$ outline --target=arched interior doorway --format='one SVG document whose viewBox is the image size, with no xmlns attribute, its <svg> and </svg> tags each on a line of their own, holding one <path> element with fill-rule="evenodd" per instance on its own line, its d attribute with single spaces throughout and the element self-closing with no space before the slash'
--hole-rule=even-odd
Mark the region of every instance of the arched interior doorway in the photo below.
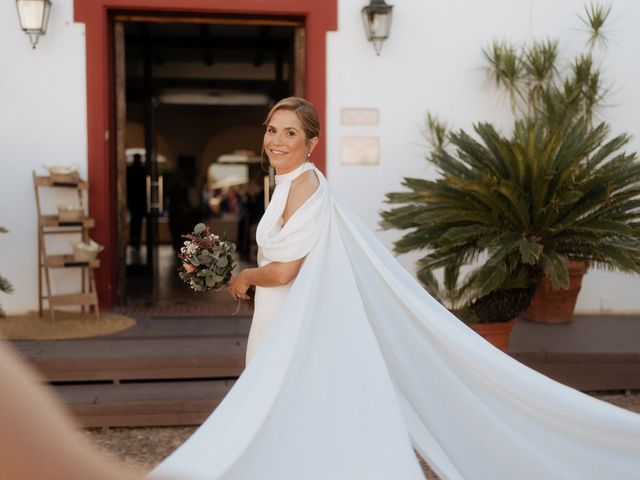
<svg viewBox="0 0 640 480">
<path fill-rule="evenodd" d="M 322 123 L 325 123 L 326 32 L 337 28 L 337 0 L 310 0 L 303 2 L 287 0 L 273 0 L 269 2 L 258 0 L 219 0 L 215 1 L 183 0 L 75 0 L 75 20 L 86 24 L 88 149 L 88 177 L 90 185 L 89 202 L 91 215 L 97 220 L 92 236 L 106 248 L 102 255 L 103 266 L 97 273 L 98 291 L 102 306 L 107 307 L 118 301 L 118 287 L 122 279 L 118 267 L 121 263 L 123 237 L 118 230 L 118 218 L 122 215 L 123 203 L 117 199 L 125 193 L 118 187 L 117 155 L 118 143 L 124 144 L 124 138 L 118 138 L 116 105 L 119 100 L 114 86 L 117 82 L 114 55 L 117 39 L 113 34 L 114 16 L 128 17 L 132 22 L 141 17 L 154 17 L 161 21 L 163 16 L 179 16 L 183 22 L 200 22 L 204 18 L 223 18 L 240 23 L 264 24 L 268 20 L 271 24 L 301 22 L 297 35 L 301 37 L 301 50 L 294 53 L 303 59 L 303 74 L 297 81 L 294 92 L 304 95 L 318 107 Z M 315 163 L 324 170 L 325 145 L 322 139 L 315 156 Z"/>
</svg>

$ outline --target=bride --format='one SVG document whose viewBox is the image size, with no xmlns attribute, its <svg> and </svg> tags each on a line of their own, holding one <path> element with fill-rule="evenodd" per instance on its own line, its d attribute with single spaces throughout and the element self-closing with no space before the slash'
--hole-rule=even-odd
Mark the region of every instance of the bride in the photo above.
<svg viewBox="0 0 640 480">
<path fill-rule="evenodd" d="M 321 134 L 316 109 L 304 99 L 293 97 L 278 102 L 267 116 L 263 147 L 276 171 L 276 189 L 257 230 L 258 267 L 242 270 L 228 286 L 231 296 L 244 299 L 249 286 L 256 285 L 255 308 L 246 355 L 247 367 L 219 406 L 191 438 L 149 474 L 151 478 L 216 479 L 424 479 L 414 448 L 442 479 L 636 479 L 640 470 L 640 416 L 568 388 L 526 367 L 487 343 L 432 298 L 355 217 L 329 187 L 323 174 L 308 162 Z"/>
</svg>

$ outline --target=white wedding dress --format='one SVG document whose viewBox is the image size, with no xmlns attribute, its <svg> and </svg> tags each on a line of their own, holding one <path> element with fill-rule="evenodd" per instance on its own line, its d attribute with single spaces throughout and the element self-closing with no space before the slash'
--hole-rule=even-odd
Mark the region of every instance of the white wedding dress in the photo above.
<svg viewBox="0 0 640 480">
<path fill-rule="evenodd" d="M 412 446 L 423 456 L 442 479 L 500 480 L 553 479 L 640 479 L 640 415 L 609 405 L 556 382 L 528 368 L 494 348 L 435 301 L 338 199 L 319 170 L 320 187 L 283 227 L 282 216 L 292 179 L 314 165 L 307 163 L 291 173 L 276 177 L 276 190 L 257 231 L 260 266 L 272 261 L 290 261 L 307 256 L 294 282 L 282 288 L 257 288 L 256 304 L 247 353 L 249 364 L 222 402 L 194 435 L 155 469 L 149 477 L 195 480 L 234 479 L 299 480 L 398 480 L 424 478 Z"/>
</svg>

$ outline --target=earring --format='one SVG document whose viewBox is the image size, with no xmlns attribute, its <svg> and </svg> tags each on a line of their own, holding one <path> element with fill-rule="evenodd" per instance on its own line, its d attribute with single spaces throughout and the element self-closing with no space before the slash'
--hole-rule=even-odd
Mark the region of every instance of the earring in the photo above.
<svg viewBox="0 0 640 480">
<path fill-rule="evenodd" d="M 308 153 L 307 156 L 307 158 L 310 158 L 311 157 L 311 153 Z"/>
</svg>

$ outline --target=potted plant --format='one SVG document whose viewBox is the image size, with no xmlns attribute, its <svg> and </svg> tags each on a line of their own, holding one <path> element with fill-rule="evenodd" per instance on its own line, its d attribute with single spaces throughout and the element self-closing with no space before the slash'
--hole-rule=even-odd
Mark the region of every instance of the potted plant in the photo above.
<svg viewBox="0 0 640 480">
<path fill-rule="evenodd" d="M 409 191 L 387 194 L 387 202 L 396 206 L 381 213 L 383 227 L 409 230 L 395 245 L 395 252 L 400 253 L 425 249 L 429 251 L 419 262 L 418 278 L 424 281 L 435 270 L 453 265 L 472 265 L 465 283 L 470 307 L 482 322 L 502 322 L 512 319 L 527 308 L 541 279 L 546 276 L 556 288 L 567 288 L 569 280 L 565 259 L 586 262 L 592 265 L 628 272 L 640 272 L 640 164 L 634 154 L 621 151 L 629 139 L 625 134 L 609 139 L 609 128 L 602 123 L 591 129 L 584 119 L 551 126 L 544 120 L 518 120 L 511 135 L 502 135 L 489 123 L 475 125 L 476 139 L 462 130 L 446 135 L 453 148 L 435 148 L 429 158 L 440 174 L 436 180 L 405 178 L 404 185 Z M 486 317 L 488 312 L 496 314 L 495 320 Z M 508 311 L 507 318 L 497 313 Z"/>
<path fill-rule="evenodd" d="M 544 118 L 551 124 L 564 121 L 569 117 L 583 117 L 592 127 L 594 112 L 602 105 L 606 92 L 603 87 L 594 49 L 598 45 L 606 48 L 607 40 L 603 29 L 612 9 L 596 4 L 585 7 L 585 14 L 581 19 L 589 33 L 586 51 L 574 58 L 569 67 L 563 71 L 559 64 L 558 41 L 535 42 L 530 46 L 521 48 L 504 42 L 494 42 L 491 48 L 483 50 L 488 64 L 487 72 L 499 89 L 509 97 L 512 113 L 523 118 Z M 588 263 L 564 259 L 569 272 L 568 288 L 556 288 L 548 277 L 543 277 L 534 297 L 532 304 L 521 316 L 527 320 L 545 323 L 566 323 L 571 321 L 584 275 L 588 269 Z"/>
<path fill-rule="evenodd" d="M 432 149 L 428 158 L 437 168 L 439 176 L 435 180 L 405 178 L 406 191 L 387 194 L 387 202 L 394 206 L 382 213 L 382 227 L 409 230 L 394 244 L 397 254 L 420 249 L 429 251 L 418 263 L 418 278 L 427 286 L 435 270 L 466 266 L 471 269 L 463 283 L 466 290 L 466 304 L 481 323 L 507 323 L 526 310 L 543 278 L 548 278 L 555 289 L 565 289 L 570 285 L 566 260 L 628 272 L 640 272 L 640 165 L 634 154 L 623 151 L 629 140 L 626 134 L 611 137 L 608 125 L 602 122 L 593 125 L 593 111 L 599 75 L 585 55 L 575 60 L 571 72 L 558 84 L 550 62 L 555 56 L 555 43 L 535 43 L 522 58 L 529 62 L 528 70 L 538 72 L 540 81 L 529 84 L 526 91 L 509 90 L 516 105 L 524 97 L 525 112 L 515 118 L 513 131 L 505 136 L 489 123 L 475 124 L 473 136 L 462 130 L 451 132 L 433 117 L 427 117 Z M 506 65 L 514 65 L 514 52 L 504 45 L 494 44 L 493 55 Z"/>
<path fill-rule="evenodd" d="M 474 280 L 474 275 L 468 275 L 465 281 L 460 282 L 460 272 L 461 264 L 458 258 L 442 269 L 443 282 L 439 282 L 431 269 L 421 269 L 418 274 L 419 279 L 432 296 L 445 306 L 455 315 L 496 347 L 506 352 L 509 344 L 509 337 L 515 323 L 515 318 L 530 301 L 533 292 L 529 289 L 512 289 L 492 294 L 480 299 L 474 299 L 470 285 Z"/>
<path fill-rule="evenodd" d="M 590 129 L 585 119 L 551 126 L 544 121 L 518 120 L 511 135 L 502 135 L 489 123 L 475 125 L 477 139 L 461 130 L 446 136 L 453 148 L 440 147 L 433 150 L 429 158 L 441 174 L 434 180 L 408 178 L 403 182 L 408 191 L 387 194 L 387 202 L 400 206 L 382 212 L 383 227 L 411 230 L 394 244 L 397 253 L 426 249 L 430 252 L 419 261 L 418 278 L 424 279 L 433 271 L 453 264 L 474 265 L 466 282 L 470 307 L 483 322 L 492 322 L 485 317 L 488 311 L 500 312 L 508 306 L 519 306 L 509 313 L 510 318 L 496 317 L 495 322 L 510 320 L 525 310 L 542 278 L 547 276 L 556 288 L 567 288 L 568 273 L 564 258 L 629 272 L 640 272 L 640 213 L 636 210 L 640 202 L 640 164 L 633 155 L 622 152 L 629 139 L 625 134 L 609 139 L 609 129 L 604 123 Z"/>
<path fill-rule="evenodd" d="M 10 293 L 14 290 L 11 284 L 6 278 L 1 275 L 0 276 L 0 292 L 6 293 Z M 0 318 L 4 317 L 5 316 L 5 312 L 3 310 L 1 306 L 0 307 Z M 7 233 L 7 231 L 4 227 L 0 227 L 0 233 Z"/>
</svg>

